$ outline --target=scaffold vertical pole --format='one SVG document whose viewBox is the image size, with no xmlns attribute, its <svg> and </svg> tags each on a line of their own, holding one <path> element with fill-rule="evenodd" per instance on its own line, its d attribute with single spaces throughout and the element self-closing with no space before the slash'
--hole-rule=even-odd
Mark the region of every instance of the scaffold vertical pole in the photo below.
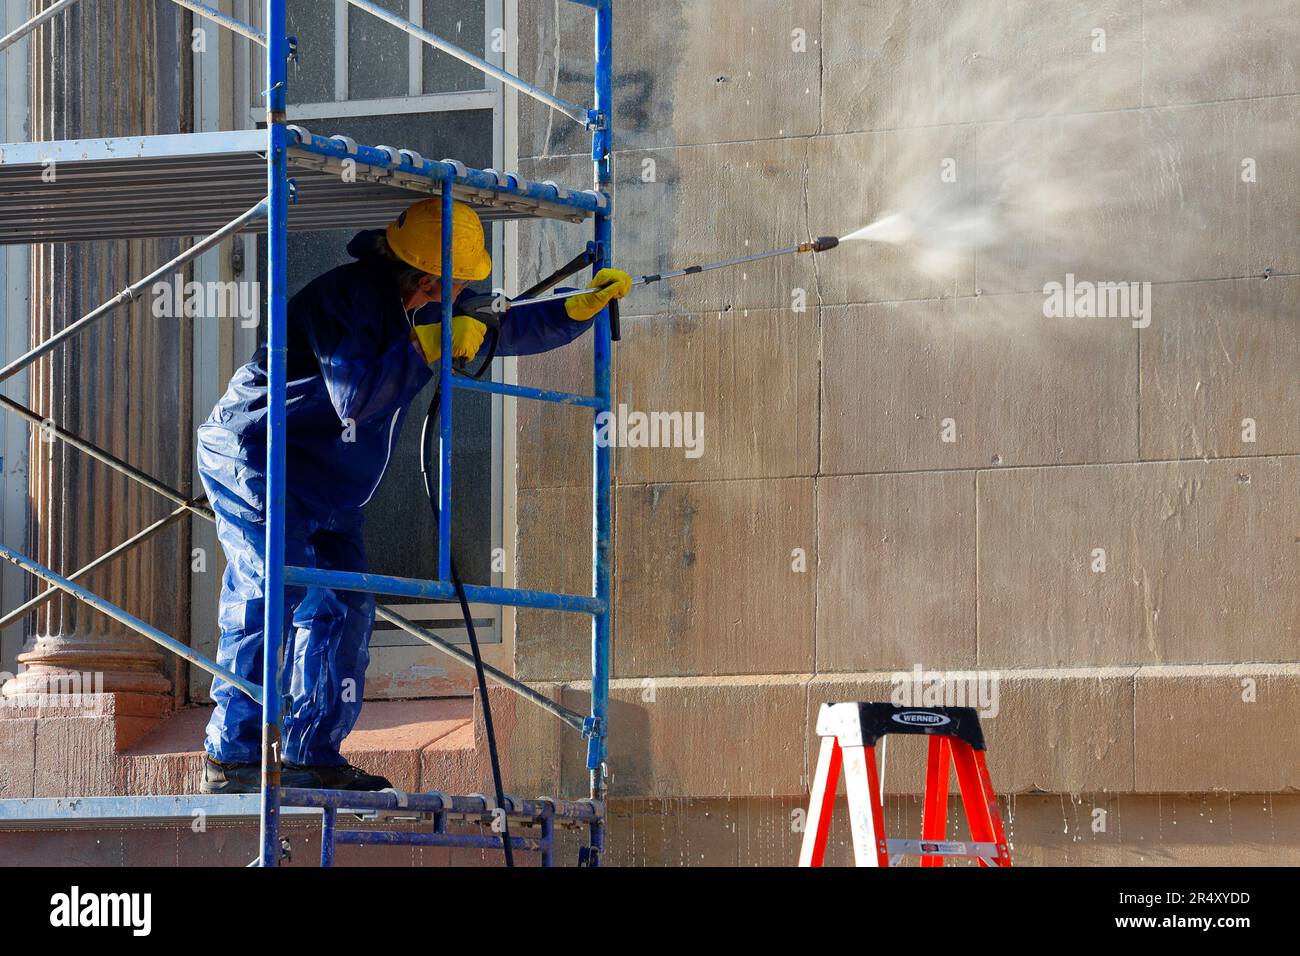
<svg viewBox="0 0 1300 956">
<path fill-rule="evenodd" d="M 269 205 L 267 231 L 268 292 L 267 339 L 268 384 L 266 521 L 264 565 L 263 724 L 260 818 L 260 866 L 277 867 L 280 853 L 279 832 L 282 704 L 280 666 L 284 636 L 284 596 L 286 468 L 287 284 L 287 225 L 288 205 L 286 99 L 288 44 L 286 33 L 286 0 L 267 0 L 267 47 L 266 92 L 268 149 L 267 178 Z"/>
<path fill-rule="evenodd" d="M 611 406 L 611 313 L 607 307 L 597 318 L 594 348 L 594 393 L 599 402 L 593 427 L 593 575 L 594 595 L 603 607 L 593 618 L 592 647 L 591 734 L 587 745 L 591 798 L 604 800 L 607 786 L 606 775 L 609 671 L 613 613 L 611 580 L 612 504 L 612 449 L 609 442 L 599 440 L 601 422 L 607 421 Z M 598 122 L 593 132 L 592 153 L 595 190 L 612 192 L 612 0 L 598 0 L 595 11 L 594 109 Z M 595 258 L 593 273 L 611 265 L 612 224 L 610 203 L 594 217 Z M 591 840 L 592 862 L 599 865 L 604 850 L 604 824 L 592 825 Z"/>
<path fill-rule="evenodd" d="M 439 397 L 439 448 L 438 559 L 438 577 L 440 581 L 451 581 L 451 552 L 450 548 L 452 509 L 453 397 L 452 375 L 453 361 L 453 302 L 452 285 L 454 264 L 452 259 L 454 212 L 453 181 L 449 173 L 442 183 L 441 210 L 440 320 Z"/>
</svg>

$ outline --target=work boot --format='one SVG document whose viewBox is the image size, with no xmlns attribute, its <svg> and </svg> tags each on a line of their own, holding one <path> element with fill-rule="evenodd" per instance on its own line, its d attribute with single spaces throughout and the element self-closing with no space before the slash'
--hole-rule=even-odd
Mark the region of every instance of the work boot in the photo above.
<svg viewBox="0 0 1300 956">
<path fill-rule="evenodd" d="M 259 763 L 225 763 L 217 761 L 205 753 L 202 778 L 200 784 L 200 794 L 256 793 L 260 791 L 261 767 Z M 301 770 L 290 770 L 286 764 L 281 773 L 281 787 L 313 787 L 314 775 Z"/>
<path fill-rule="evenodd" d="M 315 789 L 364 791 L 375 791 L 393 788 L 392 784 L 384 777 L 368 773 L 349 764 L 333 765 L 303 765 L 293 764 L 286 761 L 284 765 L 286 774 L 291 771 L 309 778 L 311 782 L 293 784 L 293 786 Z"/>
</svg>

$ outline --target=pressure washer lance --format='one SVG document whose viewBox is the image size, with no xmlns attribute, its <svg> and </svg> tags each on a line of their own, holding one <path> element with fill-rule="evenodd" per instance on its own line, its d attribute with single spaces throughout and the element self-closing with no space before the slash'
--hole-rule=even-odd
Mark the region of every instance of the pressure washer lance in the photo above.
<svg viewBox="0 0 1300 956">
<path fill-rule="evenodd" d="M 640 276 L 632 280 L 632 287 L 646 285 L 665 279 L 676 278 L 785 255 L 810 252 L 824 252 L 836 247 L 840 240 L 832 236 L 821 236 L 812 241 L 788 247 L 705 264 L 690 266 L 682 269 Z M 513 307 L 561 300 L 591 292 L 589 287 L 511 300 L 500 294 L 487 294 L 467 298 L 456 306 L 460 313 L 471 316 L 479 316 L 486 312 L 494 318 Z"/>
</svg>

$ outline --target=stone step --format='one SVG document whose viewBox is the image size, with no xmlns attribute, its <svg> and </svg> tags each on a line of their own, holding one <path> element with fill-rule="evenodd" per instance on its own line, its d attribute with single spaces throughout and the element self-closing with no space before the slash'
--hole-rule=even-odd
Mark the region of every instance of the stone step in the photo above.
<svg viewBox="0 0 1300 956">
<path fill-rule="evenodd" d="M 467 776 L 474 765 L 473 702 L 468 698 L 367 702 L 356 726 L 345 742 L 342 753 L 353 764 L 388 778 L 397 788 L 409 791 L 435 789 L 447 792 L 468 792 L 478 788 Z M 177 712 L 120 754 L 123 794 L 196 793 L 202 765 L 204 732 L 212 707 L 193 707 Z"/>
</svg>

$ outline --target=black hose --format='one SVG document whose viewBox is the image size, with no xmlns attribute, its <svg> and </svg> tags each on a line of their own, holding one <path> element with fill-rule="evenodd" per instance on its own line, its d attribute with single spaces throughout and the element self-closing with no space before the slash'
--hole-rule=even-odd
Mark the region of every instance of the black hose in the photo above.
<svg viewBox="0 0 1300 956">
<path fill-rule="evenodd" d="M 514 865 L 500 764 L 484 668 L 474 625 L 466 594 L 453 556 L 450 561 L 451 574 L 471 646 L 480 698 L 482 702 L 485 729 L 497 806 L 502 810 L 502 836 L 505 864 L 508 868 Z M 429 457 L 429 435 L 432 423 L 439 409 L 440 390 L 435 389 L 421 429 L 420 449 L 421 469 L 425 488 L 436 526 L 439 515 L 437 491 L 431 480 Z"/>
</svg>

